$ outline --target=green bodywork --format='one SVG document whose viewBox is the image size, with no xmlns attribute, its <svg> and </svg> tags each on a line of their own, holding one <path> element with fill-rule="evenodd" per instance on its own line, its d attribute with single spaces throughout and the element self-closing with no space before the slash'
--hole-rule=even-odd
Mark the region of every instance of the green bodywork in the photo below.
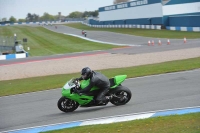
<svg viewBox="0 0 200 133">
<path fill-rule="evenodd" d="M 126 79 L 127 75 L 117 75 L 119 76 L 115 76 L 114 79 L 115 85 L 110 87 L 112 88 L 110 89 L 116 88 L 118 86 Z"/>
<path fill-rule="evenodd" d="M 72 89 L 64 89 L 64 86 L 62 89 L 62 96 L 63 96 L 70 99 L 75 101 L 79 103 L 81 105 L 85 105 L 92 101 L 94 96 L 80 95 L 79 95 L 75 93 L 71 93 L 70 90 Z M 112 88 L 110 89 L 113 89 L 120 85 L 125 79 L 126 79 L 127 75 L 119 75 L 114 77 L 114 81 L 115 85 L 110 87 Z M 88 86 L 90 82 L 90 80 L 82 80 L 80 86 L 81 90 L 82 89 Z M 99 88 L 95 86 L 89 91 L 93 91 L 99 89 Z"/>
</svg>

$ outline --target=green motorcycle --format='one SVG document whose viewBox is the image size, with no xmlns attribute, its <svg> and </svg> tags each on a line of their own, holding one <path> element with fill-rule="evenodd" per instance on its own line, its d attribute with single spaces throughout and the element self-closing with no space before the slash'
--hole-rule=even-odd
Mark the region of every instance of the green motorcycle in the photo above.
<svg viewBox="0 0 200 133">
<path fill-rule="evenodd" d="M 57 105 L 60 110 L 64 112 L 72 112 L 78 108 L 79 106 L 82 107 L 83 107 L 104 106 L 108 104 L 109 101 L 105 103 L 99 104 L 95 103 L 95 98 L 98 94 L 99 90 L 100 89 L 94 86 L 88 93 L 78 94 L 76 90 L 82 89 L 89 85 L 90 81 L 90 79 L 86 80 L 82 80 L 80 83 L 79 81 L 75 79 L 72 79 L 69 81 L 63 86 L 62 91 L 62 96 L 58 101 Z M 112 96 L 112 99 L 110 99 L 110 102 L 115 105 L 117 106 L 126 104 L 127 103 L 130 101 L 132 95 L 130 90 L 126 87 L 121 85 L 122 82 L 126 79 L 127 75 L 118 75 L 113 78 L 109 79 L 110 83 L 110 88 L 106 95 L 107 96 Z"/>
</svg>

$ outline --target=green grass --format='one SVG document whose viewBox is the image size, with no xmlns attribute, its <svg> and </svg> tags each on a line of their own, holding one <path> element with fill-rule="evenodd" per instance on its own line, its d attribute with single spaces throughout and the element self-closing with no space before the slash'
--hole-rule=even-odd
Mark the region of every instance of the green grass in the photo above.
<svg viewBox="0 0 200 133">
<path fill-rule="evenodd" d="M 86 126 L 70 128 L 54 131 L 44 132 L 47 133 L 199 133 L 200 131 L 200 113 L 193 113 L 189 114 L 179 115 L 174 115 L 161 117 L 157 117 L 139 120 L 130 121 L 117 123 L 107 124 L 103 124 Z"/>
<path fill-rule="evenodd" d="M 38 77 L 22 79 L 4 81 L 0 81 L 0 88 L 1 88 L 0 92 L 0 96 L 4 96 L 16 94 L 20 94 L 22 93 L 39 91 L 52 89 L 57 88 L 61 88 L 67 81 L 73 77 L 79 77 L 81 73 L 76 73 L 72 74 L 65 74 L 48 76 L 42 77 Z M 163 63 L 147 65 L 131 67 L 123 68 L 112 69 L 100 70 L 105 75 L 110 78 L 116 75 L 124 74 L 128 74 L 128 78 L 134 77 L 138 77 L 147 75 L 151 75 L 165 73 L 181 71 L 190 70 L 200 68 L 200 56 L 199 58 L 187 59 L 183 60 L 173 61 Z"/>
<path fill-rule="evenodd" d="M 18 26 L 3 26 L 5 27 L 0 27 L 0 36 L 13 36 L 15 32 L 16 33 L 18 38 L 16 39 L 19 40 L 23 40 L 23 38 L 28 38 L 28 43 L 26 47 L 25 45 L 25 51 L 27 46 L 29 46 L 31 50 L 29 51 L 28 51 L 30 56 L 41 56 L 59 54 L 87 51 L 98 50 L 110 49 L 115 48 L 120 46 L 116 46 L 107 44 L 103 44 L 87 41 L 79 38 L 66 35 L 59 33 L 53 32 L 42 27 L 38 27 Z"/>
<path fill-rule="evenodd" d="M 185 36 L 188 39 L 200 38 L 200 32 L 194 32 L 178 31 L 162 30 L 154 30 L 146 29 L 130 28 L 94 28 L 84 25 L 80 23 L 72 23 L 70 24 L 64 24 L 67 26 L 83 30 L 102 31 L 107 31 L 119 33 L 126 34 L 134 35 L 139 36 L 149 37 L 162 38 L 179 39 L 183 39 Z"/>
</svg>

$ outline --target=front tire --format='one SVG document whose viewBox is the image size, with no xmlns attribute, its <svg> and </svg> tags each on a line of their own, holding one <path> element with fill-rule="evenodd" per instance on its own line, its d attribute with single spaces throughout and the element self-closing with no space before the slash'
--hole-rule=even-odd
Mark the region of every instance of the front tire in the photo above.
<svg viewBox="0 0 200 133">
<path fill-rule="evenodd" d="M 57 105 L 60 110 L 64 112 L 72 112 L 78 108 L 79 104 L 76 102 L 72 100 L 65 97 L 61 97 L 58 101 Z"/>
<path fill-rule="evenodd" d="M 111 92 L 111 95 L 113 95 L 113 97 L 110 101 L 111 103 L 117 106 L 122 105 L 124 105 L 129 102 L 132 96 L 132 93 L 131 92 L 127 87 L 123 86 L 119 86 Z"/>
</svg>

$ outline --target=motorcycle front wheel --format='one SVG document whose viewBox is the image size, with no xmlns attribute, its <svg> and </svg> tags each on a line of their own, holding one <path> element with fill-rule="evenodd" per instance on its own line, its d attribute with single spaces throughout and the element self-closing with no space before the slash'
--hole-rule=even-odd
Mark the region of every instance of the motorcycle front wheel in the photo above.
<svg viewBox="0 0 200 133">
<path fill-rule="evenodd" d="M 66 112 L 72 112 L 78 108 L 79 104 L 76 102 L 72 100 L 65 97 L 62 97 L 58 100 L 57 105 L 58 107 L 61 111 Z"/>
</svg>

